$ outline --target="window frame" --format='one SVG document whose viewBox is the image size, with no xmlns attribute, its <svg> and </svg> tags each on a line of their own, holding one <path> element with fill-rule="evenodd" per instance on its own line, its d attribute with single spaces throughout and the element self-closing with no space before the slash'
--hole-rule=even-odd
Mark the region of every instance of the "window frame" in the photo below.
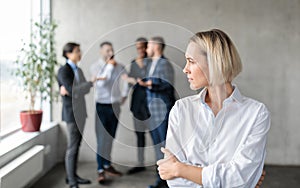
<svg viewBox="0 0 300 188">
<path fill-rule="evenodd" d="M 30 13 L 31 25 L 30 36 L 32 32 L 32 23 L 37 22 L 43 22 L 44 20 L 49 18 L 52 19 L 52 1 L 50 0 L 40 0 L 38 1 L 34 0 L 30 0 Z M 50 101 L 44 101 L 43 104 L 43 121 L 45 122 L 50 121 L 48 122 L 52 121 L 52 105 Z M 21 130 L 21 126 L 17 126 L 13 128 L 9 129 L 4 129 L 3 131 L 0 125 L 0 141 L 5 138 Z"/>
</svg>

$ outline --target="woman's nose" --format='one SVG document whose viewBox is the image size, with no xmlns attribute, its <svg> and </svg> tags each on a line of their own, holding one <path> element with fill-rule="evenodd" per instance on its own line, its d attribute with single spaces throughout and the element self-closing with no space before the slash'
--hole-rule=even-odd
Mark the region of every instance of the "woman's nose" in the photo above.
<svg viewBox="0 0 300 188">
<path fill-rule="evenodd" d="M 187 63 L 183 69 L 183 72 L 186 74 L 190 73 L 189 72 L 188 66 Z"/>
</svg>

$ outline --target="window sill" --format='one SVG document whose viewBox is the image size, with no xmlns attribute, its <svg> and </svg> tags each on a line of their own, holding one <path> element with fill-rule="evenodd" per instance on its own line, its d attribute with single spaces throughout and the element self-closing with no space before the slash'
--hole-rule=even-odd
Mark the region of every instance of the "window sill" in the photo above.
<svg viewBox="0 0 300 188">
<path fill-rule="evenodd" d="M 29 142 L 35 139 L 37 139 L 37 137 L 43 133 L 48 131 L 58 126 L 58 123 L 54 122 L 44 122 L 46 123 L 42 123 L 41 128 L 39 132 L 24 132 L 21 130 L 17 130 L 16 132 L 9 135 L 2 139 L 0 143 L 0 167 L 4 165 L 17 155 L 19 155 L 16 153 L 20 153 L 23 149 L 21 148 L 24 144 Z"/>
<path fill-rule="evenodd" d="M 3 140 L 11 135 L 16 133 L 17 132 L 21 130 L 20 126 L 19 128 L 18 126 L 17 128 L 11 129 L 4 132 L 2 130 L 0 134 L 0 139 Z"/>
</svg>

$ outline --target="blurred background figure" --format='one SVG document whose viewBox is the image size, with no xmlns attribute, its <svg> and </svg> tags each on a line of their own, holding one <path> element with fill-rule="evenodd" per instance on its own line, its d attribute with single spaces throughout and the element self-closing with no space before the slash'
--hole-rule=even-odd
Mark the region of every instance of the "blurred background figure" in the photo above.
<svg viewBox="0 0 300 188">
<path fill-rule="evenodd" d="M 85 94 L 89 93 L 90 89 L 93 85 L 94 80 L 87 82 L 81 69 L 77 65 L 81 58 L 80 45 L 75 43 L 67 43 L 63 48 L 63 55 L 66 59 L 66 64 L 59 69 L 57 77 L 63 102 L 62 116 L 62 120 L 67 123 L 67 132 L 68 136 L 67 145 L 67 149 L 65 157 L 65 166 L 67 175 L 66 182 L 72 188 L 78 188 L 78 184 L 89 184 L 92 182 L 86 179 L 80 178 L 77 174 L 77 165 L 79 149 L 82 138 L 85 122 L 87 116 L 85 100 Z"/>
<path fill-rule="evenodd" d="M 131 61 L 130 67 L 130 71 L 127 76 L 123 76 L 123 79 L 127 81 L 132 88 L 132 95 L 130 105 L 130 109 L 133 114 L 133 119 L 135 132 L 137 137 L 138 155 L 138 165 L 130 169 L 127 173 L 130 174 L 134 174 L 145 170 L 144 161 L 145 134 L 145 131 L 148 129 L 147 120 L 150 116 L 150 113 L 147 104 L 147 99 L 146 88 L 138 84 L 137 81 L 146 78 L 147 55 L 146 51 L 147 47 L 147 39 L 140 36 L 135 42 L 135 46 L 137 51 L 137 55 L 138 55 L 135 59 Z"/>
<path fill-rule="evenodd" d="M 149 123 L 149 128 L 150 132 L 153 142 L 155 150 L 156 159 L 158 160 L 163 158 L 163 154 L 161 153 L 160 148 L 164 146 L 166 137 L 169 113 L 171 109 L 175 102 L 174 87 L 173 89 L 174 79 L 174 71 L 172 66 L 168 59 L 164 57 L 163 53 L 165 45 L 164 38 L 157 36 L 159 37 L 153 37 L 148 41 L 147 50 L 147 54 L 149 58 L 151 58 L 147 67 L 147 78 L 142 80 L 138 80 L 139 85 L 146 87 L 147 99 L 148 106 L 151 116 Z M 166 181 L 161 179 L 158 174 L 155 185 L 150 185 L 149 188 L 158 188 L 167 187 Z"/>
<path fill-rule="evenodd" d="M 97 141 L 97 159 L 98 169 L 97 167 L 98 174 L 98 178 L 97 180 L 100 184 L 105 183 L 105 175 L 114 176 L 120 176 L 123 174 L 116 170 L 111 164 L 111 156 L 112 144 L 116 134 L 120 112 L 120 105 L 124 103 L 127 97 L 127 92 L 128 84 L 124 82 L 122 89 L 121 86 L 121 75 L 126 74 L 124 66 L 116 62 L 114 58 L 114 52 L 113 48 L 112 43 L 108 42 L 104 42 L 100 44 L 100 52 L 101 58 L 95 63 L 91 67 L 91 71 L 97 82 L 95 85 L 95 93 L 96 111 L 97 113 L 95 125 Z"/>
</svg>

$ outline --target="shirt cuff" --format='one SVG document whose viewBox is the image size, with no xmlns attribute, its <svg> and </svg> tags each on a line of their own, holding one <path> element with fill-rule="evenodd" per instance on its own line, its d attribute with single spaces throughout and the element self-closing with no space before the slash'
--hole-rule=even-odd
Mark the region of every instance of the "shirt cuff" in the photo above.
<svg viewBox="0 0 300 188">
<path fill-rule="evenodd" d="M 121 93 L 121 96 L 124 97 L 128 97 L 127 93 Z"/>
<path fill-rule="evenodd" d="M 212 187 L 213 187 L 212 180 L 213 177 L 212 174 L 214 170 L 213 165 L 208 165 L 210 166 L 203 167 L 202 170 L 202 183 L 203 187 L 207 188 Z"/>
</svg>

